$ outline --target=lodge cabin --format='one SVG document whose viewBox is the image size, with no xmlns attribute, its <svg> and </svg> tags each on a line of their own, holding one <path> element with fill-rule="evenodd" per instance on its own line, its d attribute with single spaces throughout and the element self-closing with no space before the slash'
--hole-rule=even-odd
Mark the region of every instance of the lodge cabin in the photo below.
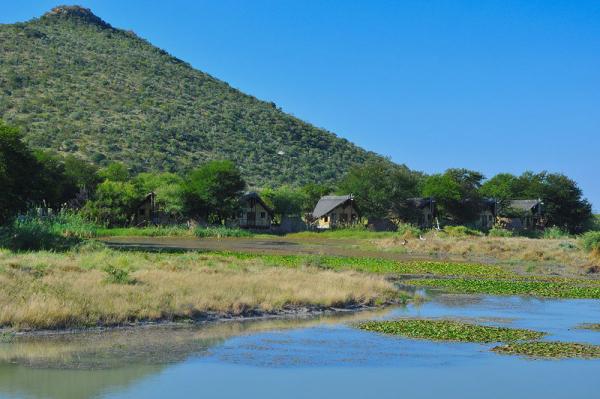
<svg viewBox="0 0 600 399">
<path fill-rule="evenodd" d="M 495 225 L 497 220 L 498 208 L 498 203 L 496 199 L 487 198 L 480 201 L 478 218 L 475 224 L 478 229 L 484 230 L 488 230 L 492 229 Z"/>
<path fill-rule="evenodd" d="M 501 215 L 499 218 L 499 223 L 505 228 L 511 230 L 527 230 L 540 229 L 544 227 L 543 210 L 543 202 L 539 199 L 523 199 L 521 200 L 512 200 L 508 201 L 501 211 Z"/>
<path fill-rule="evenodd" d="M 274 214 L 272 209 L 266 204 L 256 192 L 248 192 L 240 200 L 240 207 L 238 212 L 237 223 L 240 228 L 251 229 L 270 229 L 271 227 Z"/>
<path fill-rule="evenodd" d="M 177 215 L 172 215 L 160 209 L 160 207 L 157 203 L 156 198 L 156 194 L 150 191 L 138 205 L 132 218 L 132 224 L 135 226 L 165 225 L 175 224 L 179 222 Z"/>
<path fill-rule="evenodd" d="M 317 229 L 328 229 L 352 225 L 357 223 L 359 218 L 359 214 L 352 195 L 345 195 L 341 196 L 325 196 L 320 198 L 313 211 L 312 216 L 314 220 L 314 224 Z"/>
<path fill-rule="evenodd" d="M 421 228 L 432 228 L 437 215 L 437 208 L 435 199 L 431 197 L 419 197 L 417 198 L 409 198 L 405 200 L 399 215 L 399 222 L 415 225 Z"/>
</svg>

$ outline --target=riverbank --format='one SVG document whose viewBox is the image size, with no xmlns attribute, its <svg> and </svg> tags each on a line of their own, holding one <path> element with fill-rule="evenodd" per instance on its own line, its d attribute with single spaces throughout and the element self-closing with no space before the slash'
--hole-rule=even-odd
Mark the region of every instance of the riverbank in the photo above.
<svg viewBox="0 0 600 399">
<path fill-rule="evenodd" d="M 298 267 L 279 267 L 259 258 L 242 260 L 234 256 L 193 253 L 167 254 L 163 253 L 125 252 L 97 248 L 85 249 L 62 253 L 44 252 L 26 253 L 0 252 L 0 326 L 18 331 L 30 330 L 79 328 L 165 321 L 194 321 L 236 317 L 255 317 L 288 313 L 315 313 L 330 309 L 347 309 L 405 302 L 408 297 L 383 276 L 362 274 L 357 272 L 325 270 L 309 265 Z"/>
<path fill-rule="evenodd" d="M 423 287 L 458 293 L 534 296 L 552 298 L 600 298 L 600 280 L 596 273 L 576 272 L 570 268 L 524 267 L 519 263 L 477 263 L 452 260 L 435 261 L 410 257 L 390 251 L 375 252 L 345 247 L 346 241 L 297 242 L 274 238 L 185 239 L 181 238 L 124 237 L 107 241 L 111 248 L 97 241 L 89 241 L 64 252 L 13 252 L 0 249 L 0 327 L 17 331 L 60 330 L 170 322 L 195 322 L 236 318 L 261 318 L 318 313 L 343 309 L 361 309 L 405 302 L 411 299 L 399 286 L 411 292 Z"/>
</svg>

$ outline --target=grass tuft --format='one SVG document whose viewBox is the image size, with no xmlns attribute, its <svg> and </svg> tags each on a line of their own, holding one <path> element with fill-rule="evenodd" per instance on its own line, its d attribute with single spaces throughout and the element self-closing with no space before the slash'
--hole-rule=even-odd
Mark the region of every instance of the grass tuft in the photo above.
<svg viewBox="0 0 600 399">
<path fill-rule="evenodd" d="M 103 270 L 107 274 L 106 281 L 110 283 L 119 284 L 134 284 L 135 280 L 130 276 L 129 271 L 111 265 L 107 265 Z"/>
</svg>

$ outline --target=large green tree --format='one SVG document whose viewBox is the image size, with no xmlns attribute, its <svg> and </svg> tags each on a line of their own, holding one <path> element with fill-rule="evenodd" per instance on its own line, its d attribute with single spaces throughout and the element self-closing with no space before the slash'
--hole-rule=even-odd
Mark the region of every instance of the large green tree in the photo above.
<svg viewBox="0 0 600 399">
<path fill-rule="evenodd" d="M 317 203 L 321 197 L 330 194 L 336 190 L 330 185 L 326 184 L 310 183 L 300 187 L 303 194 L 303 198 L 302 211 L 305 213 L 309 213 L 313 211 Z"/>
<path fill-rule="evenodd" d="M 154 192 L 156 196 L 156 203 L 161 210 L 167 213 L 174 215 L 181 216 L 184 210 L 184 179 L 174 173 L 143 173 L 139 174 L 135 177 L 134 182 L 141 192 L 145 194 Z"/>
<path fill-rule="evenodd" d="M 187 177 L 185 184 L 185 198 L 186 210 L 193 215 L 203 217 L 206 221 L 222 223 L 225 219 L 234 215 L 239 203 L 239 199 L 247 185 L 242 178 L 239 170 L 233 162 L 226 160 L 214 160 L 206 163 L 197 169 L 193 170 Z"/>
<path fill-rule="evenodd" d="M 435 174 L 426 178 L 422 186 L 422 196 L 435 198 L 440 215 L 452 223 L 460 223 L 467 224 L 473 222 L 477 216 L 481 206 L 481 196 L 479 192 L 484 176 L 478 172 L 466 169 L 449 169 L 442 174 Z"/>
<path fill-rule="evenodd" d="M 481 188 L 482 194 L 492 196 L 504 202 L 511 199 L 541 199 L 543 203 L 543 213 L 548 226 L 557 226 L 574 233 L 584 230 L 589 225 L 592 218 L 591 205 L 583 196 L 582 191 L 574 180 L 560 173 L 550 173 L 545 171 L 538 173 L 528 171 L 517 177 L 509 174 L 500 174 L 485 182 Z"/>
<path fill-rule="evenodd" d="M 369 218 L 379 218 L 390 216 L 394 209 L 406 199 L 417 195 L 420 176 L 403 165 L 397 165 L 387 160 L 381 159 L 374 159 L 363 164 L 353 166 L 339 184 L 338 190 L 339 194 L 353 194 L 361 214 Z"/>
<path fill-rule="evenodd" d="M 0 223 L 4 222 L 18 211 L 25 210 L 32 199 L 37 188 L 37 178 L 40 166 L 28 147 L 23 141 L 18 129 L 5 124 L 1 119 L 0 121 Z"/>
<path fill-rule="evenodd" d="M 128 182 L 105 180 L 103 183 L 99 184 L 92 200 L 86 203 L 82 211 L 86 217 L 99 224 L 111 227 L 125 225 L 130 222 L 137 206 L 143 198 L 143 193 L 133 183 Z"/>
<path fill-rule="evenodd" d="M 274 189 L 266 189 L 261 192 L 261 196 L 272 208 L 276 216 L 280 221 L 282 217 L 289 216 L 300 216 L 304 205 L 307 201 L 305 192 L 299 188 L 295 188 L 290 186 L 285 185 Z"/>
</svg>

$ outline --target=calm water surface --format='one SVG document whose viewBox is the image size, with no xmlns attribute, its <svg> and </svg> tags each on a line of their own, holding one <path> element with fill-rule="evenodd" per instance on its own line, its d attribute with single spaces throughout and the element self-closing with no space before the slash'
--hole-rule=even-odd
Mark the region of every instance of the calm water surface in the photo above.
<svg viewBox="0 0 600 399">
<path fill-rule="evenodd" d="M 580 323 L 600 322 L 600 300 L 545 300 L 510 297 L 482 297 L 441 295 L 426 303 L 376 312 L 307 320 L 225 323 L 197 328 L 151 328 L 59 337 L 20 339 L 8 344 L 0 344 L 0 398 L 262 398 L 439 398 L 591 398 L 600 397 L 600 360 L 533 360 L 496 354 L 488 351 L 493 345 L 454 343 L 436 343 L 374 334 L 352 328 L 352 323 L 361 319 L 411 317 L 452 317 L 494 325 L 529 328 L 549 332 L 548 339 L 600 344 L 600 332 L 576 329 Z"/>
</svg>

